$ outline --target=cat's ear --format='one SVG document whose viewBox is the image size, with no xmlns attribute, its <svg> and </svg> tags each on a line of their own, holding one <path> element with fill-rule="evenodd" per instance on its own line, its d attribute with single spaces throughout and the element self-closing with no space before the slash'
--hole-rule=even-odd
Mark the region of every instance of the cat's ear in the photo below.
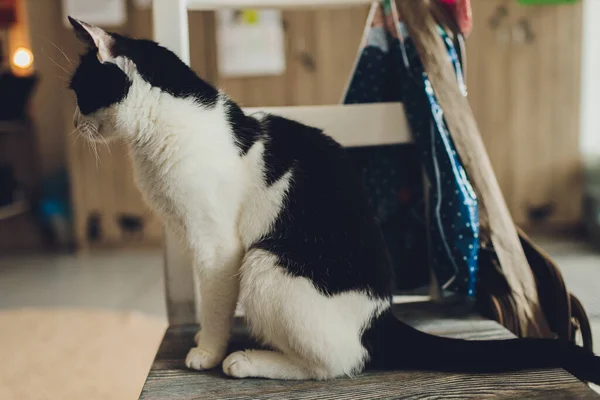
<svg viewBox="0 0 600 400">
<path fill-rule="evenodd" d="M 110 50 L 114 40 L 112 36 L 101 28 L 95 26 L 79 20 L 77 20 L 69 16 L 68 19 L 75 31 L 76 36 L 83 42 L 98 49 L 98 56 L 100 61 L 103 62 L 109 61 L 113 58 Z"/>
</svg>

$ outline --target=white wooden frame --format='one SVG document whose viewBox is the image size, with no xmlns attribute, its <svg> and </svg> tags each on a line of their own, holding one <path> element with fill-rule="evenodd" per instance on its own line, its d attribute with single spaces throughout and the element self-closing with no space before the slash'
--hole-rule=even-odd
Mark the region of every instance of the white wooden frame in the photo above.
<svg viewBox="0 0 600 400">
<path fill-rule="evenodd" d="M 319 127 L 346 147 L 407 143 L 412 140 L 402 103 L 382 103 L 380 104 L 285 107 L 245 109 L 246 113 L 265 112 L 284 116 L 312 126 Z M 335 7 L 372 4 L 372 0 L 153 0 L 153 13 L 155 40 L 173 51 L 186 63 L 190 63 L 189 43 L 188 10 L 213 10 L 219 8 L 312 8 Z M 181 246 L 179 242 L 170 232 L 166 232 L 165 245 L 165 269 L 167 304 L 170 324 L 192 323 L 197 321 L 197 315 L 200 285 L 194 275 L 191 257 Z M 396 301 L 404 300 L 396 297 Z"/>
</svg>

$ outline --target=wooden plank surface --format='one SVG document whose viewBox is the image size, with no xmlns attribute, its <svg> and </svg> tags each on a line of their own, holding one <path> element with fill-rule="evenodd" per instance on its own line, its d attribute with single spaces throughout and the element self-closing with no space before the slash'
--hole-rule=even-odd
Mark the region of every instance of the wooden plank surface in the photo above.
<svg viewBox="0 0 600 400">
<path fill-rule="evenodd" d="M 330 381 L 287 381 L 256 379 L 235 380 L 227 377 L 218 369 L 206 372 L 187 371 L 183 363 L 187 352 L 193 345 L 193 337 L 198 328 L 194 325 L 173 326 L 167 331 L 140 397 L 144 400 L 241 399 L 444 399 L 452 398 L 537 399 L 598 399 L 597 395 L 584 384 L 565 371 L 560 369 L 497 374 L 458 374 L 411 371 L 369 371 L 354 378 L 342 378 Z M 397 306 L 396 313 L 401 319 L 422 330 L 444 336 L 471 339 L 506 339 L 514 336 L 494 321 L 484 320 L 465 310 L 428 303 L 417 303 Z M 230 350 L 258 347 L 246 336 L 242 325 L 238 324 Z"/>
</svg>

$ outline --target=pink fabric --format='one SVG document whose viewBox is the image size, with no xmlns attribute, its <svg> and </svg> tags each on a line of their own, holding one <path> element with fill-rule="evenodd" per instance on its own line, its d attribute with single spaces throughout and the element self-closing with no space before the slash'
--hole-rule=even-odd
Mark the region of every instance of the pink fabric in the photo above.
<svg viewBox="0 0 600 400">
<path fill-rule="evenodd" d="M 472 17 L 471 4 L 470 0 L 457 0 L 455 6 L 455 17 L 460 28 L 465 37 L 469 35 L 472 29 Z"/>
<path fill-rule="evenodd" d="M 472 29 L 472 16 L 470 0 L 438 0 L 439 2 L 448 6 L 452 11 L 459 27 L 461 31 L 465 36 L 469 35 Z"/>
</svg>

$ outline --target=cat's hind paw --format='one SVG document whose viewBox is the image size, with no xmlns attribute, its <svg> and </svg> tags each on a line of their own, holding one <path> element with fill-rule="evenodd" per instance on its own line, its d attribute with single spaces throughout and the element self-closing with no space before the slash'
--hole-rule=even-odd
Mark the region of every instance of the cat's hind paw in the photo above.
<svg viewBox="0 0 600 400">
<path fill-rule="evenodd" d="M 244 351 L 239 351 L 231 354 L 223 361 L 223 370 L 225 374 L 231 377 L 239 378 L 243 378 L 247 377 L 252 376 L 252 364 L 250 360 L 247 356 Z"/>
<path fill-rule="evenodd" d="M 199 347 L 193 347 L 188 353 L 185 362 L 186 366 L 191 369 L 198 370 L 204 370 L 211 369 L 216 367 L 220 364 L 223 359 L 223 354 L 211 352 Z"/>
</svg>

